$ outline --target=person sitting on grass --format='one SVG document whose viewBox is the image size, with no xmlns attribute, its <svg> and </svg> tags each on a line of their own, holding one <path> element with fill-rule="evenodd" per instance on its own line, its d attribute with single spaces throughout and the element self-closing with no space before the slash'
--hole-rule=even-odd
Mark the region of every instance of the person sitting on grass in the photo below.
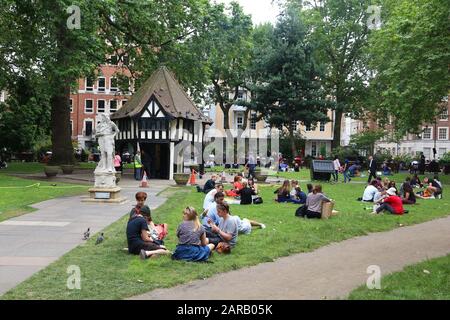
<svg viewBox="0 0 450 320">
<path fill-rule="evenodd" d="M 274 200 L 280 203 L 286 203 L 284 202 L 300 204 L 299 200 L 295 200 L 291 198 L 291 189 L 290 182 L 289 180 L 285 180 L 283 183 L 282 187 L 276 190 L 274 193 L 277 194 L 277 199 Z"/>
<path fill-rule="evenodd" d="M 442 194 L 442 184 L 436 179 L 431 179 L 427 177 L 425 177 L 423 181 L 423 184 L 426 188 L 426 190 L 432 197 L 437 198 Z"/>
<path fill-rule="evenodd" d="M 317 185 L 313 187 L 313 192 L 308 195 L 307 197 L 305 206 L 306 210 L 302 211 L 300 215 L 299 216 L 307 218 L 316 218 L 320 219 L 322 216 L 322 206 L 323 202 L 331 202 L 331 199 L 327 198 L 322 192 L 322 187 L 321 185 Z"/>
<path fill-rule="evenodd" d="M 297 180 L 292 180 L 291 183 L 291 187 L 292 189 L 290 193 L 291 200 L 297 201 L 296 202 L 296 203 L 301 204 L 305 204 L 306 202 L 307 195 L 302 191 L 299 184 Z"/>
<path fill-rule="evenodd" d="M 205 230 L 199 220 L 196 210 L 191 207 L 187 207 L 183 212 L 183 222 L 178 226 L 177 230 L 178 244 L 172 256 L 172 259 L 176 260 L 195 261 L 193 262 L 207 261 L 215 247 L 214 244 L 209 244 L 207 239 Z"/>
<path fill-rule="evenodd" d="M 217 192 L 223 192 L 223 185 L 221 184 L 216 184 L 214 189 L 209 192 L 208 193 L 205 197 L 203 205 L 203 209 L 205 210 L 209 208 L 209 206 L 215 202 L 214 197 Z"/>
<path fill-rule="evenodd" d="M 418 174 L 414 174 L 413 178 L 411 180 L 410 185 L 414 188 L 420 188 L 418 187 L 422 188 L 423 184 L 421 182 L 420 177 L 419 179 Z"/>
<path fill-rule="evenodd" d="M 400 195 L 399 194 L 398 190 L 396 186 L 396 182 L 394 181 L 390 181 L 388 185 L 387 191 L 388 190 L 393 188 L 394 190 L 395 188 L 396 194 L 396 195 Z"/>
<path fill-rule="evenodd" d="M 135 195 L 136 203 L 135 207 L 131 209 L 129 216 L 130 220 L 134 215 L 139 214 L 140 210 L 145 204 L 147 197 L 147 193 L 143 192 L 137 192 Z"/>
<path fill-rule="evenodd" d="M 386 190 L 390 189 L 389 188 L 390 181 L 389 178 L 385 177 L 383 180 L 383 183 L 382 184 L 384 189 Z"/>
<path fill-rule="evenodd" d="M 256 194 L 254 190 L 248 187 L 248 183 L 246 179 L 242 180 L 242 189 L 238 190 L 237 189 L 237 193 L 240 197 L 240 204 L 243 205 L 249 205 L 253 203 L 253 200 L 252 196 Z"/>
<path fill-rule="evenodd" d="M 209 237 L 213 235 L 211 227 L 209 221 L 213 221 L 214 225 L 219 225 L 220 221 L 220 218 L 217 211 L 217 205 L 220 204 L 224 203 L 225 195 L 223 192 L 217 192 L 214 197 L 214 203 L 210 204 L 210 206 L 205 210 L 203 212 L 200 218 L 203 226 L 206 232 L 207 237 Z"/>
<path fill-rule="evenodd" d="M 372 180 L 370 184 L 365 188 L 362 199 L 361 200 L 365 202 L 372 202 L 374 201 L 374 197 L 378 190 L 376 186 L 378 184 L 376 180 Z"/>
<path fill-rule="evenodd" d="M 217 205 L 217 211 L 220 218 L 222 218 L 218 226 L 215 225 L 212 220 L 208 221 L 212 231 L 213 235 L 208 237 L 209 243 L 215 244 L 216 248 L 219 243 L 224 242 L 230 245 L 230 247 L 234 247 L 236 245 L 238 238 L 238 225 L 237 220 L 230 216 L 230 212 L 229 205 L 225 202 Z"/>
<path fill-rule="evenodd" d="M 410 184 L 410 177 L 407 177 L 405 181 L 402 185 L 402 203 L 405 204 L 415 204 L 416 202 L 416 197 L 412 187 Z"/>
<path fill-rule="evenodd" d="M 237 197 L 238 195 L 238 191 L 242 189 L 242 187 L 243 187 L 241 182 L 242 180 L 242 176 L 240 175 L 236 175 L 234 179 L 233 188 L 232 190 L 229 190 L 225 192 L 228 197 Z"/>
<path fill-rule="evenodd" d="M 248 187 L 252 189 L 252 191 L 253 189 L 256 195 L 257 195 L 259 191 L 258 192 L 258 187 L 253 178 L 249 178 L 251 179 L 248 179 Z"/>
<path fill-rule="evenodd" d="M 252 226 L 259 227 L 264 230 L 266 228 L 265 224 L 252 220 L 250 220 L 246 218 L 241 219 L 239 216 L 234 216 L 233 214 L 232 218 L 236 220 L 238 227 L 238 233 L 241 234 L 250 234 L 252 231 Z"/>
<path fill-rule="evenodd" d="M 127 226 L 126 231 L 128 246 L 128 250 L 130 254 L 140 255 L 141 259 L 146 259 L 149 257 L 155 257 L 161 254 L 171 254 L 164 246 L 156 244 L 149 234 L 149 225 L 152 221 L 151 217 L 150 210 L 147 206 L 143 206 L 140 210 L 138 214 L 134 215 L 128 222 Z"/>
<path fill-rule="evenodd" d="M 378 214 L 386 210 L 387 211 L 392 214 L 401 215 L 405 214 L 406 213 L 403 207 L 402 200 L 396 193 L 396 189 L 395 188 L 391 188 L 386 191 L 388 197 L 384 199 L 379 207 L 373 212 L 371 213 L 376 214 Z"/>
<path fill-rule="evenodd" d="M 202 192 L 206 194 L 210 191 L 214 189 L 215 188 L 215 184 L 217 180 L 218 176 L 215 174 L 214 173 L 211 177 L 211 179 L 207 180 L 203 188 L 197 186 L 197 190 L 198 192 Z"/>
</svg>

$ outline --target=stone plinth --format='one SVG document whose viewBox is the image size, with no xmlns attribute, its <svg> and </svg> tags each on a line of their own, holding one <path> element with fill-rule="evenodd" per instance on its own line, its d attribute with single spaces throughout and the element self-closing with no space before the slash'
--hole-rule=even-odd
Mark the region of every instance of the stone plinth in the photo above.
<svg viewBox="0 0 450 320">
<path fill-rule="evenodd" d="M 97 172 L 97 170 L 94 174 L 95 178 L 95 181 L 94 188 L 107 188 L 111 189 L 116 188 L 116 179 L 115 172 L 104 172 L 101 171 Z"/>
<path fill-rule="evenodd" d="M 124 203 L 128 200 L 127 199 L 123 197 L 121 197 L 120 193 L 121 189 L 120 187 L 108 188 L 99 188 L 95 187 L 90 189 L 89 190 L 90 197 L 88 198 L 83 199 L 82 202 L 101 203 L 111 203 L 120 204 Z"/>
</svg>

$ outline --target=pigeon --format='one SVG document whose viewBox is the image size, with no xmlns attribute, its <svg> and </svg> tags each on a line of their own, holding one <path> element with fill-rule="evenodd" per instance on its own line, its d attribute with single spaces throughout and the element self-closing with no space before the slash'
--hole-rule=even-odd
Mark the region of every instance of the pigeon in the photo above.
<svg viewBox="0 0 450 320">
<path fill-rule="evenodd" d="M 89 239 L 90 235 L 90 228 L 88 228 L 86 232 L 84 232 L 83 240 L 85 240 Z"/>
<path fill-rule="evenodd" d="M 95 244 L 97 245 L 103 242 L 104 240 L 104 233 L 101 233 L 101 234 L 97 239 Z"/>
</svg>

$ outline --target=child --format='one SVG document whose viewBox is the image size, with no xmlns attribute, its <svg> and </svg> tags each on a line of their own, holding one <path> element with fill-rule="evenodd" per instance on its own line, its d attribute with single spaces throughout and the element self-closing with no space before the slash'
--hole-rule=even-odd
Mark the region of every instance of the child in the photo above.
<svg viewBox="0 0 450 320">
<path fill-rule="evenodd" d="M 205 231 L 199 220 L 197 213 L 193 207 L 187 207 L 183 212 L 183 222 L 179 225 L 177 230 L 178 244 L 175 251 L 172 256 L 172 259 L 190 261 L 206 261 L 216 246 L 213 244 L 208 244 Z"/>
<path fill-rule="evenodd" d="M 145 204 L 147 197 L 147 193 L 143 192 L 137 192 L 135 196 L 136 202 L 136 206 L 133 208 L 131 210 L 129 215 L 131 220 L 134 215 L 139 214 L 140 210 Z"/>
</svg>

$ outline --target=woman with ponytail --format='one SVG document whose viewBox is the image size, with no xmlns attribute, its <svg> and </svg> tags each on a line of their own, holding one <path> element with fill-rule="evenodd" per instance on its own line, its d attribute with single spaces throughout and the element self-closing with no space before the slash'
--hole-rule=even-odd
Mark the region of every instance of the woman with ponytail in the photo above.
<svg viewBox="0 0 450 320">
<path fill-rule="evenodd" d="M 205 230 L 200 221 L 197 213 L 195 209 L 191 207 L 187 207 L 183 212 L 183 222 L 178 226 L 177 235 L 179 242 L 174 253 L 173 252 L 172 258 L 176 260 L 195 261 L 207 261 L 215 246 L 213 244 L 209 244 L 206 235 Z"/>
</svg>

